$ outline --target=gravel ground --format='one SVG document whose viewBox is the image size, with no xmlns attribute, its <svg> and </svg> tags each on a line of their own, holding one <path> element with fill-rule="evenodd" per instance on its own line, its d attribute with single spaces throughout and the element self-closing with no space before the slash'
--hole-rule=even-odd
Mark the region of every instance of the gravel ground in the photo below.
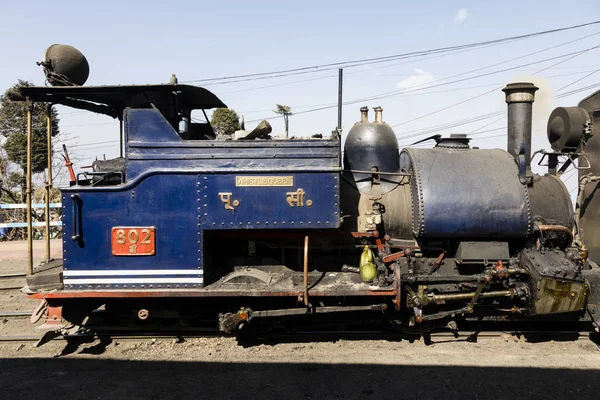
<svg viewBox="0 0 600 400">
<path fill-rule="evenodd" d="M 180 341 L 173 339 L 96 341 L 78 344 L 55 341 L 35 349 L 31 343 L 0 343 L 0 383 L 2 398 L 53 399 L 155 399 L 178 398 L 227 399 L 398 399 L 449 399 L 453 398 L 500 399 L 538 398 L 585 399 L 598 398 L 597 383 L 600 378 L 600 348 L 590 340 L 530 342 L 508 335 L 495 338 L 482 338 L 475 342 L 469 342 L 464 339 L 434 339 L 434 344 L 428 346 L 422 341 L 411 342 L 404 340 L 346 340 L 294 342 L 294 338 L 273 343 L 241 343 L 231 337 L 197 338 Z M 31 310 L 37 303 L 15 290 L 0 292 L 0 311 Z M 42 335 L 26 319 L 0 318 L 0 335 Z M 7 273 L 19 268 L 23 261 L 1 257 L 5 254 L 0 247 L 0 272 Z"/>
<path fill-rule="evenodd" d="M 580 399 L 597 398 L 597 382 L 600 377 L 600 353 L 597 346 L 589 341 L 530 343 L 507 337 L 493 339 L 483 339 L 476 343 L 453 341 L 426 346 L 423 342 L 369 340 L 299 343 L 282 343 L 270 345 L 242 346 L 233 338 L 198 338 L 180 342 L 176 340 L 95 342 L 71 347 L 62 342 L 53 342 L 39 349 L 15 343 L 0 345 L 0 383 L 7 398 L 64 398 L 77 399 L 186 398 L 195 397 L 211 399 L 257 398 L 264 399 L 355 399 L 427 398 L 432 399 L 465 398 L 485 399 L 546 398 Z"/>
</svg>

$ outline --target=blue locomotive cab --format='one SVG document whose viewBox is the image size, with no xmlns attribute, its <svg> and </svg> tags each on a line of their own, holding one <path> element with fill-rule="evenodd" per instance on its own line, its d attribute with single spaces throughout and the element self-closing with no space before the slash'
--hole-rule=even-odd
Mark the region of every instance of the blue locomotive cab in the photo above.
<svg viewBox="0 0 600 400">
<path fill-rule="evenodd" d="M 223 279 L 243 267 L 278 266 L 278 272 L 302 269 L 303 240 L 309 229 L 314 237 L 328 237 L 340 224 L 339 192 L 340 164 L 338 138 L 277 140 L 262 133 L 259 139 L 219 140 L 209 122 L 193 123 L 190 112 L 226 106 L 213 93 L 201 88 L 184 85 L 149 85 L 149 86 L 25 88 L 23 95 L 39 101 L 51 101 L 107 114 L 122 120 L 123 158 L 94 162 L 94 172 L 77 174 L 76 181 L 62 191 L 63 217 L 63 237 L 62 284 L 65 290 L 115 290 L 198 289 L 221 283 Z M 231 283 L 222 288 L 241 289 Z M 311 267 L 319 260 L 313 257 Z"/>
</svg>

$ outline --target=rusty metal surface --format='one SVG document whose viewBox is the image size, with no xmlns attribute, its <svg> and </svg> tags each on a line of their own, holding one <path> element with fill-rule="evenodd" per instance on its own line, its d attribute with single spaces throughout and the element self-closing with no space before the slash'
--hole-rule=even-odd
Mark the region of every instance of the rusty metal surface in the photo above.
<svg viewBox="0 0 600 400">
<path fill-rule="evenodd" d="M 400 251 L 383 257 L 383 262 L 385 263 L 389 263 L 405 256 L 405 255 L 404 251 Z"/>
<path fill-rule="evenodd" d="M 32 298 L 62 299 L 75 298 L 140 298 L 183 297 L 296 297 L 303 292 L 303 272 L 283 271 L 271 273 L 272 278 L 270 284 L 256 284 L 250 285 L 246 282 L 231 282 L 227 276 L 203 289 L 168 289 L 138 290 L 74 290 L 27 293 Z M 399 287 L 393 286 L 381 288 L 362 283 L 358 274 L 338 272 L 309 272 L 307 276 L 308 280 L 308 289 L 310 297 L 375 296 L 396 296 Z"/>
<path fill-rule="evenodd" d="M 233 291 L 225 292 L 197 290 L 171 289 L 173 290 L 158 290 L 136 291 L 132 290 L 126 291 L 98 291 L 92 290 L 70 291 L 60 291 L 44 293 L 36 293 L 28 294 L 29 298 L 44 299 L 98 298 L 171 298 L 223 297 L 288 297 L 297 298 L 299 291 L 287 292 L 251 290 L 245 291 Z M 312 297 L 350 297 L 354 296 L 359 297 L 367 296 L 380 297 L 394 297 L 398 293 L 394 290 L 379 291 L 363 290 L 354 291 L 344 290 L 328 291 L 326 290 L 314 290 L 310 292 Z"/>
</svg>

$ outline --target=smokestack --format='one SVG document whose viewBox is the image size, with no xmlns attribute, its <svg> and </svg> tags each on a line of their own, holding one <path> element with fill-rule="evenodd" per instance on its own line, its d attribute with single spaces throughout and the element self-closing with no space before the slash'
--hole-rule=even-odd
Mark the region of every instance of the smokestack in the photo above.
<svg viewBox="0 0 600 400">
<path fill-rule="evenodd" d="M 520 148 L 524 146 L 525 152 L 526 168 L 530 169 L 532 132 L 532 107 L 535 97 L 535 93 L 539 88 L 532 83 L 520 82 L 508 84 L 503 90 L 506 95 L 506 102 L 508 105 L 508 136 L 507 151 L 517 160 Z"/>
<path fill-rule="evenodd" d="M 369 111 L 368 107 L 364 106 L 360 108 L 361 116 L 361 120 L 359 121 L 363 123 L 367 123 L 369 122 L 368 117 L 368 111 Z"/>
<path fill-rule="evenodd" d="M 375 123 L 383 123 L 382 116 L 382 111 L 383 111 L 382 107 L 378 106 L 373 108 L 375 113 Z"/>
</svg>

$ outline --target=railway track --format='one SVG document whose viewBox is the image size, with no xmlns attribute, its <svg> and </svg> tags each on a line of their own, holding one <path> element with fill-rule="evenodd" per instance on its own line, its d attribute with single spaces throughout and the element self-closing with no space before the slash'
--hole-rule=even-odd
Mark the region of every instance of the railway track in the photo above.
<svg viewBox="0 0 600 400">
<path fill-rule="evenodd" d="M 456 341 L 476 342 L 480 340 L 499 338 L 518 341 L 522 338 L 530 342 L 555 341 L 570 341 L 591 340 L 598 344 L 597 334 L 589 331 L 557 331 L 551 332 L 544 330 L 512 331 L 439 331 L 426 334 L 407 334 L 399 332 L 390 332 L 378 330 L 356 330 L 354 331 L 300 331 L 275 333 L 249 334 L 244 334 L 237 336 L 238 342 L 248 344 L 298 342 L 310 342 L 352 340 L 384 340 L 395 341 L 406 340 L 411 341 L 422 339 L 426 342 L 433 343 Z M 216 330 L 196 330 L 192 329 L 168 331 L 142 331 L 138 329 L 124 330 L 106 330 L 102 329 L 91 332 L 78 333 L 59 337 L 52 339 L 62 341 L 92 340 L 105 338 L 122 341 L 143 341 L 182 340 L 198 338 L 230 337 Z M 37 342 L 41 335 L 9 335 L 0 337 L 0 343 L 13 342 Z"/>
<path fill-rule="evenodd" d="M 238 333 L 238 340 L 247 343 L 309 342 L 314 341 L 359 340 L 386 340 L 393 341 L 422 339 L 426 342 L 455 341 L 475 341 L 482 339 L 503 338 L 508 340 L 524 338 L 529 341 L 547 341 L 551 340 L 564 341 L 589 340 L 599 343 L 599 334 L 594 331 L 592 325 L 583 323 L 566 324 L 556 329 L 557 325 L 542 324 L 525 326 L 521 323 L 482 322 L 462 321 L 461 330 L 455 331 L 446 328 L 423 333 L 417 332 L 404 332 L 390 325 L 374 322 L 363 324 L 334 324 L 321 328 L 317 325 L 292 325 L 274 330 L 269 329 L 269 325 L 262 325 L 257 329 L 253 327 Z M 86 340 L 100 338 L 123 341 L 134 340 L 174 340 L 227 336 L 213 327 L 217 324 L 198 327 L 173 327 L 161 328 L 157 326 L 145 327 L 122 327 L 95 325 L 87 326 L 84 332 L 58 337 L 52 340 Z M 16 335 L 0 336 L 0 342 L 38 342 L 40 335 Z M 0 318 L 13 319 L 28 319 L 32 313 L 28 311 L 0 311 Z M 99 309 L 98 314 L 103 314 Z"/>
<path fill-rule="evenodd" d="M 31 316 L 31 312 L 23 311 L 0 311 L 0 318 L 27 318 Z"/>
<path fill-rule="evenodd" d="M 8 290 L 21 289 L 25 284 L 25 278 L 26 274 L 22 273 L 14 273 L 10 274 L 0 274 L 0 290 Z"/>
<path fill-rule="evenodd" d="M 162 334 L 158 335 L 128 335 L 90 334 L 73 334 L 75 335 L 62 336 L 52 339 L 54 341 L 73 341 L 85 339 L 100 339 L 104 337 L 120 341 L 141 341 L 182 340 L 200 338 L 224 336 L 225 335 L 166 335 Z M 427 341 L 434 343 L 442 341 L 460 341 L 475 342 L 479 340 L 514 337 L 517 341 L 521 336 L 526 337 L 539 336 L 537 337 L 547 336 L 547 333 L 533 332 L 524 332 L 517 335 L 504 332 L 488 332 L 484 333 L 478 332 L 462 332 L 458 334 L 448 333 L 439 333 L 431 334 Z M 393 337 L 386 335 L 383 337 L 374 333 L 364 333 L 347 334 L 341 335 L 337 333 L 321 333 L 317 335 L 313 333 L 302 333 L 303 336 L 310 335 L 310 342 L 348 340 L 384 340 L 397 341 L 403 339 L 397 335 Z M 11 335 L 9 336 L 0 336 L 0 343 L 15 342 L 38 342 L 41 336 L 29 335 Z M 591 340 L 589 335 L 570 332 L 553 335 L 547 339 L 537 341 L 545 341 L 556 340 L 561 338 L 568 338 L 569 341 Z M 255 343 L 269 343 L 278 342 L 278 338 L 271 335 L 267 335 L 261 338 Z M 305 340 L 298 340 L 300 334 L 296 333 L 287 335 L 285 342 L 293 341 L 306 342 Z M 471 339 L 476 336 L 477 340 Z M 244 339 L 244 343 L 249 342 Z"/>
</svg>

